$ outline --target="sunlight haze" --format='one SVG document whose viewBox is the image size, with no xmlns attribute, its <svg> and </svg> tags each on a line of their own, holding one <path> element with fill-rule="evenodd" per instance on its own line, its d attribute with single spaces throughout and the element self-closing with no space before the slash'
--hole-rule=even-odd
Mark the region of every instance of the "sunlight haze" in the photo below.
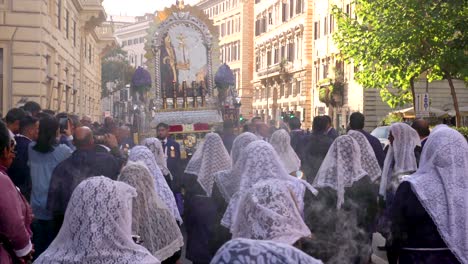
<svg viewBox="0 0 468 264">
<path fill-rule="evenodd" d="M 157 10 L 161 10 L 173 4 L 175 4 L 176 0 L 104 0 L 103 4 L 105 8 L 108 15 L 138 16 L 147 13 L 152 13 Z M 185 0 L 185 4 L 193 5 L 200 0 Z"/>
</svg>

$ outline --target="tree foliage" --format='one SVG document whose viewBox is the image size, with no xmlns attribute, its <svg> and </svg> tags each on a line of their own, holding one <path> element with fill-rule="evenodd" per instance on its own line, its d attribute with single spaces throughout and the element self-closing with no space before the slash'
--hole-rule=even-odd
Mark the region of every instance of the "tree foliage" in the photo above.
<svg viewBox="0 0 468 264">
<path fill-rule="evenodd" d="M 355 0 L 356 8 L 355 15 L 350 16 L 334 5 L 333 11 L 338 23 L 338 28 L 333 37 L 344 58 L 348 62 L 353 62 L 361 68 L 355 77 L 357 82 L 368 88 L 378 88 L 384 101 L 393 107 L 409 103 L 413 99 L 412 90 L 415 79 L 426 73 L 429 81 L 446 79 L 450 82 L 452 78 L 462 79 L 468 81 L 467 75 L 468 67 L 465 29 L 468 22 L 468 8 L 464 0 Z M 456 109 L 456 95 L 452 94 Z"/>
<path fill-rule="evenodd" d="M 127 59 L 127 52 L 122 49 L 122 48 L 118 46 L 108 51 L 103 57 L 102 60 L 102 95 L 103 97 L 107 96 L 109 92 L 107 89 L 106 84 L 109 82 L 115 82 L 119 88 L 123 88 L 125 85 L 130 84 L 132 76 L 135 70 L 129 63 Z"/>
</svg>

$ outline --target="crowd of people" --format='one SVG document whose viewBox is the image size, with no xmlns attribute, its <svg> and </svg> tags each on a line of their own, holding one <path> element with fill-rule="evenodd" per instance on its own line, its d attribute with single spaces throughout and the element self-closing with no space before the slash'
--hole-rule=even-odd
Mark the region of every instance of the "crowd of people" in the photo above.
<svg viewBox="0 0 468 264">
<path fill-rule="evenodd" d="M 365 117 L 360 113 L 351 114 L 348 129 L 334 130 L 329 116 L 314 117 L 312 131 L 304 131 L 298 118 L 293 117 L 278 128 L 255 117 L 245 126 L 242 133 L 236 133 L 232 123 L 226 122 L 223 131 L 207 134 L 187 163 L 182 160 L 180 145 L 171 137 L 168 124 L 157 124 L 155 136 L 134 143 L 129 127 L 119 125 L 111 118 L 106 118 L 102 126 L 88 118 L 42 110 L 37 103 L 29 102 L 24 107 L 11 109 L 0 123 L 0 263 L 152 263 L 180 263 L 184 257 L 196 264 L 215 263 L 371 263 L 373 233 L 380 232 L 387 240 L 381 249 L 386 250 L 389 263 L 468 263 L 468 143 L 460 133 L 442 124 L 430 130 L 427 121 L 417 119 L 411 126 L 405 123 L 393 123 L 390 128 L 389 145 L 384 149 L 378 139 L 364 131 Z"/>
</svg>

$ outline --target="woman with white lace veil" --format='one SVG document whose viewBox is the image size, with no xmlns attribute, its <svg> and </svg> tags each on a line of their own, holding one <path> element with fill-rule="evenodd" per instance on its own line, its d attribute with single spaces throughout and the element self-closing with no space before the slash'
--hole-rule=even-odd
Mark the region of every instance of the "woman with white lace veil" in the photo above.
<svg viewBox="0 0 468 264">
<path fill-rule="evenodd" d="M 372 181 L 376 181 L 377 179 L 381 177 L 382 172 L 377 159 L 371 145 L 363 133 L 353 130 L 348 131 L 348 135 L 355 139 L 358 144 L 359 144 L 361 157 L 361 165 L 364 170 L 371 179 Z"/>
<path fill-rule="evenodd" d="M 159 140 L 159 139 L 153 137 L 151 138 L 146 138 L 142 141 L 142 145 L 147 147 L 153 154 L 155 158 L 156 162 L 158 166 L 161 170 L 166 179 L 171 179 L 172 181 L 172 176 L 168 168 L 166 158 L 165 160 L 162 144 Z"/>
<path fill-rule="evenodd" d="M 394 194 L 399 184 L 404 177 L 411 174 L 417 170 L 417 163 L 415 153 L 416 146 L 420 146 L 421 144 L 420 138 L 417 132 L 410 125 L 403 123 L 395 123 L 391 125 L 390 130 L 389 139 L 390 143 L 384 164 L 380 186 L 379 194 L 386 198 L 388 193 Z"/>
<path fill-rule="evenodd" d="M 239 198 L 242 192 L 247 190 L 257 183 L 267 180 L 275 179 L 284 180 L 287 185 L 292 189 L 298 204 L 299 211 L 302 213 L 304 208 L 304 197 L 307 188 L 316 195 L 316 191 L 311 185 L 304 181 L 292 176 L 287 173 L 276 152 L 270 144 L 264 141 L 256 141 L 249 144 L 243 151 L 232 172 L 232 177 L 240 178 L 239 191 L 233 195 L 231 199 L 221 222 L 222 225 L 230 229 L 234 215 L 237 210 Z"/>
<path fill-rule="evenodd" d="M 212 264 L 229 264 L 233 263 L 242 264 L 260 263 L 267 264 L 322 264 L 322 262 L 308 255 L 296 248 L 287 244 L 270 241 L 253 240 L 249 239 L 237 238 L 239 239 L 234 239 L 226 243 L 216 254 L 211 263 Z"/>
<path fill-rule="evenodd" d="M 151 173 L 154 178 L 154 183 L 155 189 L 159 196 L 164 202 L 171 212 L 176 220 L 181 224 L 183 222 L 181 217 L 175 200 L 174 195 L 167 183 L 161 171 L 156 162 L 153 154 L 147 147 L 143 146 L 136 146 L 130 150 L 129 161 L 135 162 L 139 161 L 143 162 Z"/>
<path fill-rule="evenodd" d="M 200 147 L 198 147 L 192 158 L 189 162 L 186 168 L 183 183 L 183 188 L 185 189 L 184 210 L 184 218 L 186 226 L 187 236 L 187 245 L 186 258 L 196 263 L 208 263 L 211 259 L 216 251 L 222 244 L 217 246 L 211 243 L 215 240 L 221 239 L 223 243 L 226 238 L 219 238 L 219 224 L 215 221 L 223 211 L 225 207 L 225 202 L 215 182 L 215 174 L 221 171 L 226 170 L 231 168 L 231 159 L 226 149 L 220 136 L 214 133 L 209 133 Z"/>
<path fill-rule="evenodd" d="M 234 214 L 233 220 L 230 231 L 231 231 L 233 238 L 244 238 L 262 240 L 270 240 L 287 244 L 292 245 L 302 238 L 311 236 L 311 230 L 306 226 L 298 207 L 297 200 L 292 189 L 283 180 L 277 179 L 261 181 L 240 195 L 237 209 Z"/>
<path fill-rule="evenodd" d="M 397 253 L 396 257 L 401 264 L 416 263 L 442 263 L 446 264 L 459 263 L 468 264 L 468 144 L 465 138 L 458 132 L 446 126 L 441 125 L 432 131 L 423 149 L 419 169 L 400 184 L 393 201 L 391 223 L 392 221 L 392 247 Z"/>
<path fill-rule="evenodd" d="M 215 174 L 215 181 L 217 185 L 220 192 L 224 198 L 227 204 L 234 193 L 238 191 L 240 183 L 240 175 L 232 175 L 232 168 L 227 170 L 221 171 Z M 245 132 L 240 135 L 234 140 L 233 145 L 231 152 L 231 156 L 233 168 L 242 164 L 237 164 L 242 151 L 251 143 L 257 140 L 257 138 L 254 134 L 249 132 Z"/>
<path fill-rule="evenodd" d="M 274 132 L 270 140 L 270 142 L 277 153 L 285 168 L 287 172 L 293 175 L 300 170 L 301 166 L 301 161 L 294 150 L 291 146 L 291 138 L 288 132 L 283 129 L 281 129 Z"/>
<path fill-rule="evenodd" d="M 327 263 L 368 263 L 372 251 L 371 244 L 372 229 L 378 209 L 377 199 L 378 193 L 378 186 L 372 182 L 371 176 L 362 168 L 360 145 L 352 136 L 344 135 L 335 139 L 320 168 L 314 181 L 313 185 L 320 192 L 317 196 L 307 200 L 307 206 L 305 210 L 306 222 L 314 235 L 313 242 L 311 248 L 312 255 L 317 257 Z"/>
<path fill-rule="evenodd" d="M 86 179 L 75 188 L 66 211 L 63 224 L 58 235 L 49 247 L 34 263 L 42 264 L 101 263 L 154 264 L 161 262 L 146 249 L 132 241 L 132 199 L 138 194 L 134 188 L 122 182 L 114 181 L 108 178 L 101 176 Z"/>
<path fill-rule="evenodd" d="M 135 235 L 139 235 L 143 241 L 142 245 L 148 249 L 151 253 L 164 263 L 175 263 L 180 257 L 180 249 L 184 246 L 183 237 L 179 228 L 172 214 L 153 188 L 154 184 L 154 180 L 149 171 L 143 163 L 139 163 L 129 162 L 123 169 L 119 177 L 119 181 L 125 182 L 136 189 L 137 193 L 137 197 L 133 198 L 132 225 L 132 230 Z M 170 258 L 171 262 L 165 261 Z"/>
</svg>

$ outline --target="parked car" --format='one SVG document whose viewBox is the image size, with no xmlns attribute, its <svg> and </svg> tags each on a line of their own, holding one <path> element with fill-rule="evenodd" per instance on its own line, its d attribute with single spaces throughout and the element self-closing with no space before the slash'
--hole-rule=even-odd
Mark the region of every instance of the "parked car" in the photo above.
<svg viewBox="0 0 468 264">
<path fill-rule="evenodd" d="M 381 126 L 376 128 L 371 132 L 371 136 L 372 135 L 379 139 L 383 149 L 385 149 L 385 147 L 389 145 L 389 141 L 388 138 L 390 130 L 390 126 Z"/>
</svg>

